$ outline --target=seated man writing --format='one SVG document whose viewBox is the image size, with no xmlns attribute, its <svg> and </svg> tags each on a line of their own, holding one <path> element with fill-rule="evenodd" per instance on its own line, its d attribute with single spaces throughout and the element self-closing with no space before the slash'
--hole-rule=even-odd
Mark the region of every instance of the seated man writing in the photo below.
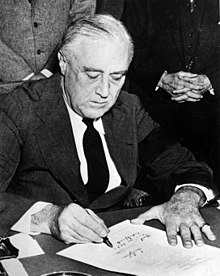
<svg viewBox="0 0 220 276">
<path fill-rule="evenodd" d="M 70 25 L 62 41 L 58 56 L 61 74 L 55 75 L 49 79 L 24 84 L 11 93 L 0 96 L 0 235 L 3 235 L 18 221 L 13 229 L 51 234 L 67 243 L 103 242 L 109 231 L 105 224 L 92 210 L 113 208 L 121 205 L 132 192 L 132 188 L 137 178 L 140 165 L 144 168 L 147 178 L 161 182 L 160 192 L 168 202 L 154 207 L 132 222 L 137 223 L 157 217 L 166 227 L 168 242 L 172 245 L 176 244 L 176 237 L 179 230 L 185 247 L 192 247 L 191 233 L 197 245 L 203 245 L 201 230 L 211 240 L 216 239 L 210 227 L 202 227 L 205 222 L 198 210 L 208 200 L 214 198 L 214 190 L 210 169 L 204 164 L 196 161 L 190 152 L 176 143 L 161 138 L 159 125 L 151 119 L 140 103 L 138 98 L 121 90 L 126 73 L 133 56 L 133 46 L 131 38 L 121 23 L 109 15 L 97 15 L 81 19 L 74 24 Z M 146 191 L 154 183 L 146 179 Z"/>
</svg>

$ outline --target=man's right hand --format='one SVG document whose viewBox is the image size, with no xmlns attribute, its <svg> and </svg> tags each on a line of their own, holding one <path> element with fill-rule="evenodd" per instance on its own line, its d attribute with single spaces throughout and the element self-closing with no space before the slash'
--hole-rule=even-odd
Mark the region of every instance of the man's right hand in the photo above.
<svg viewBox="0 0 220 276">
<path fill-rule="evenodd" d="M 106 237 L 109 231 L 102 219 L 99 218 L 92 210 L 83 208 L 77 204 L 72 203 L 64 207 L 59 207 L 55 205 L 49 204 L 39 212 L 31 216 L 31 231 L 39 232 L 44 233 L 51 234 L 68 244 L 71 243 L 87 243 L 92 242 L 101 243 L 104 237 Z"/>
</svg>

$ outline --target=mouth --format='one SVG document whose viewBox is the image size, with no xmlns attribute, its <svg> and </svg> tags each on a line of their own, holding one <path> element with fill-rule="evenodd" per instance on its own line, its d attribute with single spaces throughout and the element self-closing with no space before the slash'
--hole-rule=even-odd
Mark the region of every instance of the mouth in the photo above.
<svg viewBox="0 0 220 276">
<path fill-rule="evenodd" d="M 103 102 L 92 101 L 91 104 L 95 106 L 102 107 L 106 106 L 108 103 L 107 101 Z"/>
</svg>

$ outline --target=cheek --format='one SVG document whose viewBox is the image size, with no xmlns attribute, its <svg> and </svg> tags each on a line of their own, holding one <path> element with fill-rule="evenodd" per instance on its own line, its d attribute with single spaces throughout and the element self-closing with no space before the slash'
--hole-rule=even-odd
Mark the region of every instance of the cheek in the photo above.
<svg viewBox="0 0 220 276">
<path fill-rule="evenodd" d="M 112 86 L 110 94 L 111 96 L 111 102 L 113 102 L 114 103 L 117 99 L 121 90 L 122 86 L 123 85 L 119 85 L 117 86 Z"/>
</svg>

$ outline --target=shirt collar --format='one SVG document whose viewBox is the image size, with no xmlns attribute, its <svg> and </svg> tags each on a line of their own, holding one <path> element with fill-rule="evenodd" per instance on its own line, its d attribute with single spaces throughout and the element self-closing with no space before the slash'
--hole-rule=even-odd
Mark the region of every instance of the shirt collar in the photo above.
<svg viewBox="0 0 220 276">
<path fill-rule="evenodd" d="M 69 105 L 67 101 L 67 99 L 65 93 L 63 93 L 63 95 L 64 101 L 67 107 L 67 108 L 70 118 L 72 118 L 71 121 L 73 125 L 73 128 L 78 129 L 78 128 L 82 129 L 82 124 L 83 126 L 85 125 L 82 121 L 83 118 L 74 111 Z M 105 135 L 105 133 L 102 120 L 103 119 L 99 118 L 95 120 L 94 121 L 94 127 L 100 134 Z"/>
</svg>

